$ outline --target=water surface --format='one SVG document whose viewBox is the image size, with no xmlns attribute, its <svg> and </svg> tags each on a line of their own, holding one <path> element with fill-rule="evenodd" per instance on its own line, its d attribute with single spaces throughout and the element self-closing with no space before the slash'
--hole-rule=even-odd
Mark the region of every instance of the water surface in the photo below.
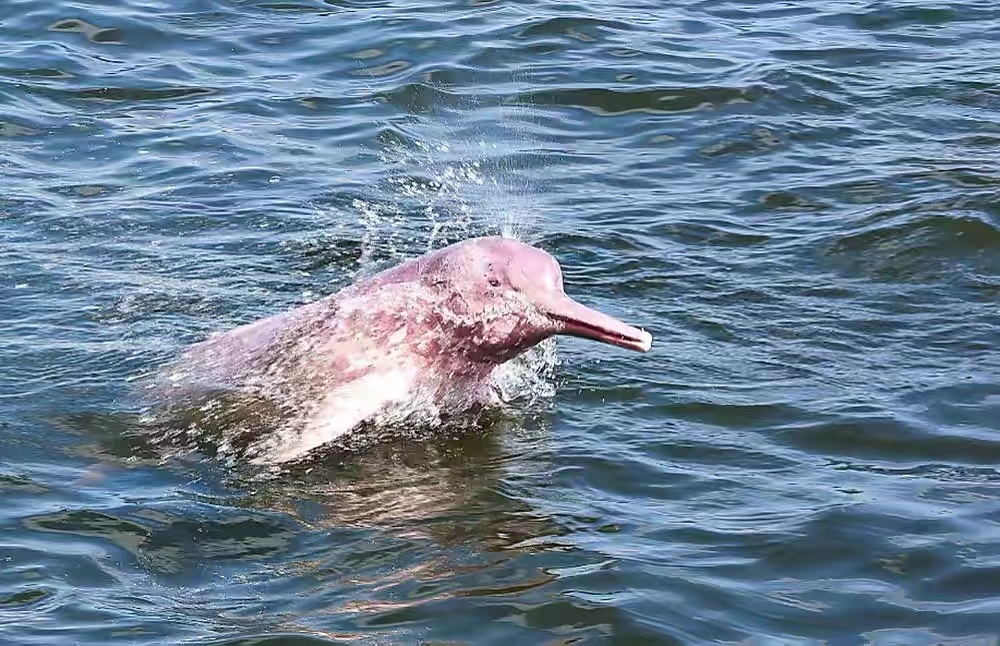
<svg viewBox="0 0 1000 646">
<path fill-rule="evenodd" d="M 628 2 L 145 0 L 86 2 L 19 0 L 0 6 L 0 641 L 6 644 L 649 643 L 997 644 L 1000 633 L 1000 10 L 984 1 Z M 554 374 L 527 388 L 515 413 L 460 436 L 393 443 L 271 480 L 204 454 L 165 455 L 127 437 L 137 422 L 129 384 L 193 340 L 333 292 L 356 276 L 456 239 L 507 230 L 558 256 L 572 296 L 653 331 L 656 342 L 646 357 L 578 340 L 560 341 Z"/>
</svg>

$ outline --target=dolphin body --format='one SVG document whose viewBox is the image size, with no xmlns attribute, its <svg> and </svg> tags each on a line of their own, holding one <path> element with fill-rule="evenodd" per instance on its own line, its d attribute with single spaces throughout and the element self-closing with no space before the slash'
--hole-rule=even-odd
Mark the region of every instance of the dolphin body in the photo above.
<svg viewBox="0 0 1000 646">
<path fill-rule="evenodd" d="M 564 293 L 560 267 L 551 254 L 509 238 L 485 237 L 467 240 L 415 258 L 360 281 L 318 301 L 213 336 L 186 349 L 165 373 L 166 384 L 186 393 L 196 384 L 252 392 L 276 403 L 289 414 L 282 427 L 261 440 L 254 450 L 257 463 L 278 463 L 296 460 L 350 432 L 361 424 L 399 421 L 418 409 L 452 411 L 499 403 L 492 376 L 497 367 L 546 339 L 558 334 L 587 338 L 642 352 L 650 350 L 651 334 L 575 302 Z"/>
</svg>

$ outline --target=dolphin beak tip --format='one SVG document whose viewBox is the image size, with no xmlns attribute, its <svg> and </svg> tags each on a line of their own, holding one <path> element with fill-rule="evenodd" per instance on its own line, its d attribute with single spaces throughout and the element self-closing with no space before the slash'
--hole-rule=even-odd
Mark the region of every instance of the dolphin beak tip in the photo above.
<svg viewBox="0 0 1000 646">
<path fill-rule="evenodd" d="M 640 329 L 640 334 L 635 347 L 639 351 L 645 353 L 649 352 L 651 348 L 653 339 L 651 333 L 644 329 Z"/>
</svg>

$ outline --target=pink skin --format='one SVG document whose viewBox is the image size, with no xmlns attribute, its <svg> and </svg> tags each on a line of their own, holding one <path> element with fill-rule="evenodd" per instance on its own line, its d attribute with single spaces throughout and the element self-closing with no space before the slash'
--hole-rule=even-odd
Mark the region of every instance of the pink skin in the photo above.
<svg viewBox="0 0 1000 646">
<path fill-rule="evenodd" d="M 412 398 L 430 396 L 438 408 L 453 408 L 493 402 L 492 370 L 552 335 L 574 335 L 641 352 L 650 350 L 651 334 L 575 302 L 565 294 L 559 264 L 543 250 L 510 239 L 490 237 L 467 240 L 400 264 L 323 299 L 210 338 L 189 348 L 159 381 L 168 388 L 157 392 L 169 399 L 184 400 L 207 386 L 244 389 L 264 395 L 289 413 L 291 432 L 280 432 L 263 447 L 260 460 L 278 462 L 294 459 L 344 434 L 363 421 L 381 419 L 387 411 L 412 409 Z"/>
</svg>

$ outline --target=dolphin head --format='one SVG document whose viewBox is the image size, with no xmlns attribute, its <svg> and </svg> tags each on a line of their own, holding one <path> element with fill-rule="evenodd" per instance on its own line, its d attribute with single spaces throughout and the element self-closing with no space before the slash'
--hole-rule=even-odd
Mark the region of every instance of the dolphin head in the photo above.
<svg viewBox="0 0 1000 646">
<path fill-rule="evenodd" d="M 437 318 L 455 341 L 442 349 L 465 354 L 469 359 L 490 363 L 498 363 L 508 360 L 552 335 L 568 335 L 591 339 L 628 349 L 647 352 L 653 339 L 649 333 L 576 302 L 564 293 L 562 273 L 558 262 L 545 251 L 513 239 L 493 237 L 471 239 L 443 249 L 429 256 L 419 269 L 419 280 L 436 293 L 439 305 Z"/>
</svg>

